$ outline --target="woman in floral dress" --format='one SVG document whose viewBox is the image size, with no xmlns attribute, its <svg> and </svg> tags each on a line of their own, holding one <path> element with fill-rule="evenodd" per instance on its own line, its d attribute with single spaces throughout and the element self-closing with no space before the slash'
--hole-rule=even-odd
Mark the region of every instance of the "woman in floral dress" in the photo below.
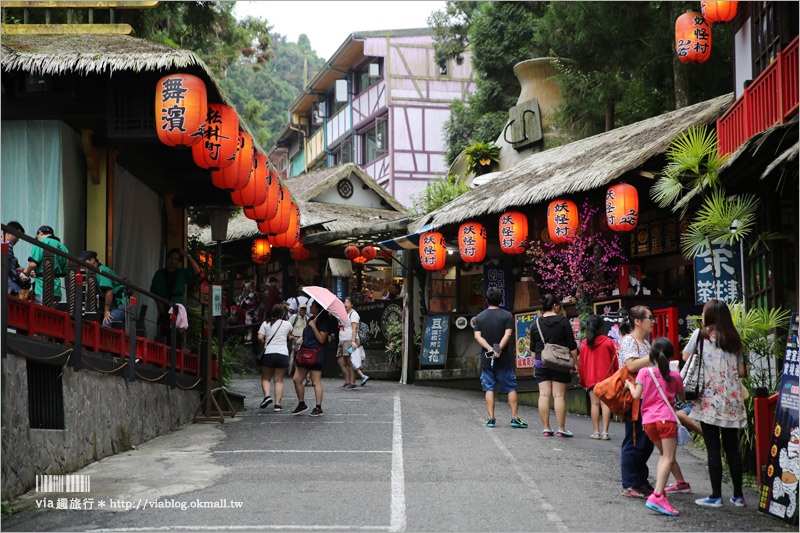
<svg viewBox="0 0 800 533">
<path fill-rule="evenodd" d="M 727 304 L 719 300 L 710 300 L 703 308 L 703 327 L 694 331 L 683 353 L 683 359 L 687 360 L 694 353 L 702 353 L 704 386 L 700 394 L 693 403 L 690 416 L 700 422 L 708 455 L 708 468 L 713 492 L 710 496 L 696 500 L 697 505 L 712 507 L 722 507 L 721 483 L 722 475 L 722 463 L 720 442 L 725 451 L 734 487 L 730 502 L 736 506 L 745 506 L 742 489 L 742 465 L 739 447 L 738 429 L 746 427 L 747 421 L 743 398 L 743 390 L 740 378 L 746 376 L 741 339 L 734 325 Z"/>
</svg>

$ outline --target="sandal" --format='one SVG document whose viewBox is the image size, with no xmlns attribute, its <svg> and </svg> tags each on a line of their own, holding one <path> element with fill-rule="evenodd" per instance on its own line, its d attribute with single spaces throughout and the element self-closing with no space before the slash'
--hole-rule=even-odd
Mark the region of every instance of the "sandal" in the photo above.
<svg viewBox="0 0 800 533">
<path fill-rule="evenodd" d="M 554 433 L 552 429 L 543 429 L 542 432 L 544 437 L 551 437 L 555 434 Z"/>
<path fill-rule="evenodd" d="M 633 498 L 646 499 L 645 494 L 633 487 L 629 487 L 623 489 L 621 493 L 624 496 Z"/>
<path fill-rule="evenodd" d="M 601 439 L 601 433 L 599 432 L 593 432 L 590 436 L 590 438 L 597 440 Z"/>
<path fill-rule="evenodd" d="M 600 434 L 601 436 L 601 440 L 611 440 L 610 437 L 609 433 L 605 433 L 605 432 Z"/>
</svg>

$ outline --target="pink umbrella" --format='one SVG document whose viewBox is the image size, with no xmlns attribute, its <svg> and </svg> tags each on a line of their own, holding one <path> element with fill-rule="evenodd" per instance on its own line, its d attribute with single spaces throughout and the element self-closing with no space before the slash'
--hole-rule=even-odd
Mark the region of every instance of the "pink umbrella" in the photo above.
<svg viewBox="0 0 800 533">
<path fill-rule="evenodd" d="M 343 324 L 347 324 L 347 312 L 342 301 L 337 298 L 332 292 L 325 288 L 317 286 L 303 286 L 303 291 L 319 303 L 321 307 L 328 311 L 338 318 Z"/>
</svg>

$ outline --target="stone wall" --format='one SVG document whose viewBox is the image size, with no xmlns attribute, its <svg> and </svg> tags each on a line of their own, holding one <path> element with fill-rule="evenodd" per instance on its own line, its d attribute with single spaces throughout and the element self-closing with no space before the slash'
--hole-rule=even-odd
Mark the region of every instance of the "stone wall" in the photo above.
<svg viewBox="0 0 800 533">
<path fill-rule="evenodd" d="M 25 359 L 11 354 L 3 359 L 2 378 L 3 382 L 2 441 L 2 499 L 11 499 L 35 487 L 35 476 L 43 474 L 61 474 L 75 471 L 92 462 L 127 449 L 175 429 L 190 421 L 200 402 L 200 393 L 196 390 L 186 391 L 140 380 L 132 382 L 123 377 L 105 374 L 86 369 L 76 372 L 68 367 L 63 370 L 64 430 L 30 429 L 28 415 L 28 385 Z"/>
</svg>

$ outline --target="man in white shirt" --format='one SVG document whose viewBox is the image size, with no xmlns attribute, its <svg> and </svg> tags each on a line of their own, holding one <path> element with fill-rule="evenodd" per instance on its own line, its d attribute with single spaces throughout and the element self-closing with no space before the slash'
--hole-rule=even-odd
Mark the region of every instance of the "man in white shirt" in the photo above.
<svg viewBox="0 0 800 533">
<path fill-rule="evenodd" d="M 292 315 L 296 314 L 301 304 L 308 306 L 310 305 L 309 298 L 305 296 L 302 290 L 303 288 L 303 284 L 297 286 L 297 295 L 287 300 L 289 310 Z"/>
<path fill-rule="evenodd" d="M 299 349 L 302 343 L 303 330 L 304 330 L 308 323 L 309 318 L 306 312 L 308 307 L 305 303 L 300 303 L 297 312 L 290 317 L 288 321 L 292 327 L 292 331 L 291 333 L 294 338 L 291 342 L 290 347 L 290 374 L 293 374 L 295 356 Z"/>
<path fill-rule="evenodd" d="M 345 382 L 342 388 L 348 390 L 356 389 L 355 380 L 355 370 L 352 365 L 351 358 L 351 354 L 358 346 L 358 326 L 360 319 L 358 313 L 354 310 L 351 298 L 347 297 L 344 301 L 345 310 L 347 311 L 348 323 L 340 328 L 339 337 L 339 343 L 337 353 L 337 360 L 344 376 Z"/>
</svg>

